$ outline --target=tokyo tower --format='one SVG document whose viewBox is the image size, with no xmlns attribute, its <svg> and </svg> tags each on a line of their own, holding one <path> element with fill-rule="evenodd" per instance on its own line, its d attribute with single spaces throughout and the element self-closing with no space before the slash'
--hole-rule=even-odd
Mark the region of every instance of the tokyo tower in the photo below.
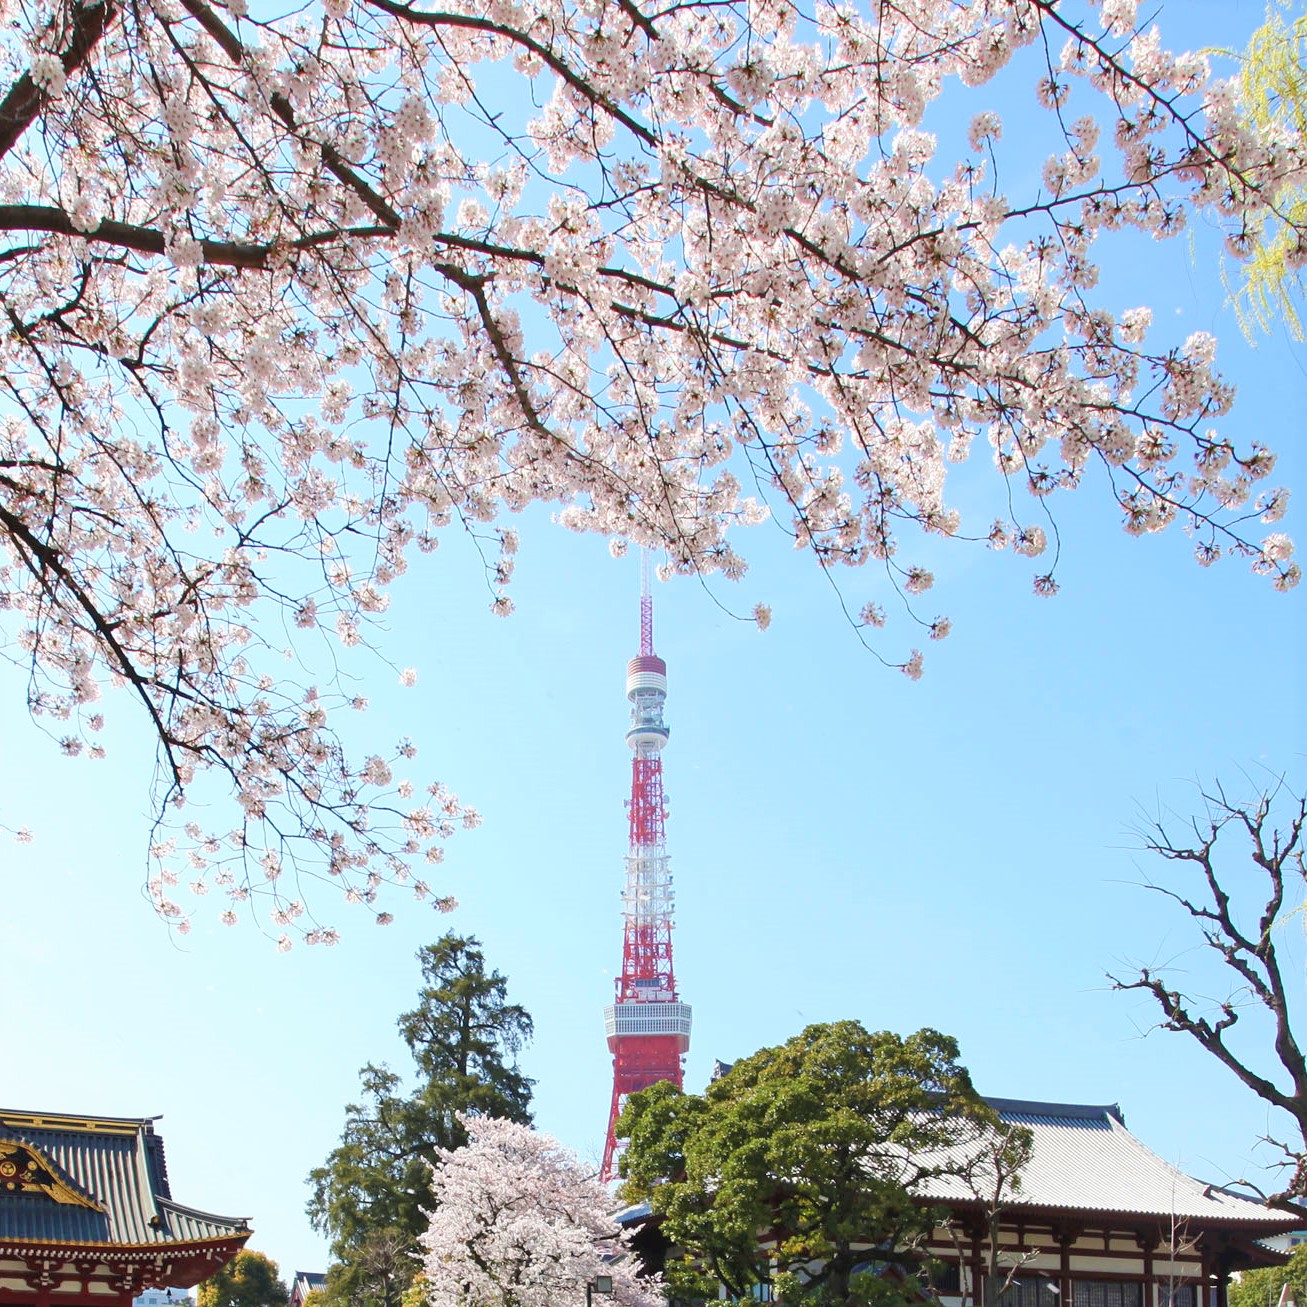
<svg viewBox="0 0 1307 1307">
<path fill-rule="evenodd" d="M 674 974 L 672 937 L 674 893 L 665 842 L 665 805 L 661 753 L 670 734 L 662 718 L 667 686 L 665 661 L 654 653 L 649 552 L 643 551 L 640 611 L 640 653 L 628 663 L 626 684 L 632 722 L 626 738 L 633 752 L 625 889 L 623 895 L 624 932 L 621 976 L 616 981 L 615 1002 L 604 1010 L 608 1046 L 613 1054 L 613 1089 L 601 1176 L 605 1181 L 615 1178 L 618 1147 L 614 1128 L 627 1096 L 663 1080 L 682 1087 L 682 1058 L 690 1043 L 691 1007 L 679 1000 Z"/>
</svg>

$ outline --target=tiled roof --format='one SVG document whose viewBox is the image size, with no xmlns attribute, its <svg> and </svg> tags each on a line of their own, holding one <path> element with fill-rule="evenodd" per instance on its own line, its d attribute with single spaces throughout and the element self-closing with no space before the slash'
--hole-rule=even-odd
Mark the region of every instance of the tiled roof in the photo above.
<svg viewBox="0 0 1307 1307">
<path fill-rule="evenodd" d="M 154 1133 L 153 1119 L 81 1117 L 0 1110 L 0 1154 L 32 1157 L 55 1181 L 42 1187 L 28 1185 L 11 1189 L 0 1185 L 0 1240 L 9 1243 L 25 1241 L 118 1245 L 163 1245 L 233 1239 L 249 1233 L 245 1220 L 217 1216 L 184 1206 L 172 1200 L 161 1137 Z M 13 1154 L 13 1145 L 32 1150 L 28 1155 Z"/>
<path fill-rule="evenodd" d="M 613 1220 L 618 1224 L 624 1226 L 636 1225 L 650 1218 L 652 1214 L 652 1207 L 647 1201 L 625 1207 L 613 1214 Z"/>
<path fill-rule="evenodd" d="M 1024 1208 L 1060 1209 L 1192 1219 L 1259 1226 L 1264 1233 L 1301 1227 L 1301 1218 L 1269 1210 L 1257 1201 L 1193 1179 L 1152 1152 L 1128 1131 L 1117 1105 L 1080 1105 L 988 1098 L 1004 1122 L 1029 1127 L 1033 1138 L 1032 1157 L 1022 1172 L 1019 1188 L 1005 1204 L 1009 1211 Z M 963 1181 L 956 1177 L 940 1177 L 921 1186 L 923 1198 L 960 1201 L 976 1197 Z"/>
</svg>

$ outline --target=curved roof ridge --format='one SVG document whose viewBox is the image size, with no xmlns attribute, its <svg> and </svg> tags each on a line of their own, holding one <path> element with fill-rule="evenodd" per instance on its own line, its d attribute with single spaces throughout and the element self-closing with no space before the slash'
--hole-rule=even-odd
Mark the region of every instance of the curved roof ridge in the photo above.
<svg viewBox="0 0 1307 1307">
<path fill-rule="evenodd" d="M 1042 1116 L 1051 1118 L 1072 1119 L 1112 1119 L 1125 1128 L 1124 1116 L 1119 1104 L 1080 1104 L 990 1096 L 985 1095 L 982 1100 L 1001 1114 Z"/>
<path fill-rule="evenodd" d="M 186 1205 L 167 1197 L 160 1196 L 157 1200 L 157 1205 L 160 1209 L 179 1215 L 208 1222 L 217 1225 L 227 1225 L 235 1227 L 247 1227 L 251 1218 L 224 1216 Z"/>
<path fill-rule="evenodd" d="M 154 1123 L 161 1119 L 161 1113 L 143 1117 L 114 1117 L 92 1114 L 52 1112 L 0 1108 L 0 1123 L 33 1129 L 106 1131 L 117 1133 L 135 1133 L 142 1129 L 152 1131 Z"/>
</svg>

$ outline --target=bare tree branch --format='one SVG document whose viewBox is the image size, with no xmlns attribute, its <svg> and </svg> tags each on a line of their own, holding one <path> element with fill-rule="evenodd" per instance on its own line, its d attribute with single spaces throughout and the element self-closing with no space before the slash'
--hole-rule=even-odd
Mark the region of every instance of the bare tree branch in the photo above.
<svg viewBox="0 0 1307 1307">
<path fill-rule="evenodd" d="M 1146 887 L 1175 903 L 1196 926 L 1203 944 L 1233 976 L 1227 997 L 1203 1012 L 1204 1000 L 1169 982 L 1156 968 L 1141 966 L 1134 977 L 1109 975 L 1115 989 L 1149 994 L 1161 1012 L 1160 1028 L 1188 1036 L 1267 1104 L 1290 1115 L 1297 1133 L 1293 1142 L 1266 1140 L 1283 1152 L 1292 1176 L 1282 1190 L 1267 1197 L 1268 1205 L 1300 1211 L 1296 1201 L 1307 1196 L 1307 1062 L 1293 1028 L 1291 987 L 1286 983 L 1279 948 L 1289 918 L 1300 912 L 1307 885 L 1304 869 L 1304 827 L 1307 822 L 1307 799 L 1280 784 L 1243 803 L 1231 800 L 1219 783 L 1202 794 L 1206 813 L 1191 822 L 1187 837 L 1175 837 L 1162 820 L 1145 832 L 1145 850 L 1199 875 L 1206 897 L 1196 898 L 1167 886 L 1149 883 Z M 1249 1004 L 1274 1031 L 1269 1050 L 1254 1032 L 1237 1044 L 1231 1041 Z M 1230 847 L 1242 844 L 1245 866 L 1230 860 Z"/>
</svg>

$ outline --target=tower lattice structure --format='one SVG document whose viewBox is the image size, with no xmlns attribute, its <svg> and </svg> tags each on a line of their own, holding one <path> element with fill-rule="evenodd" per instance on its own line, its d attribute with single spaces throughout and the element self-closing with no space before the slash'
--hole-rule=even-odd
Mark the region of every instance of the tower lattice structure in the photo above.
<svg viewBox="0 0 1307 1307">
<path fill-rule="evenodd" d="M 679 1000 L 674 973 L 672 940 L 674 895 L 665 841 L 666 808 L 661 755 L 670 734 L 662 716 L 667 689 L 666 664 L 653 650 L 653 606 L 650 592 L 649 555 L 642 555 L 639 655 L 629 661 L 626 682 L 632 717 L 626 740 L 632 750 L 631 794 L 628 806 L 629 837 L 623 905 L 624 925 L 622 971 L 616 982 L 615 1002 L 604 1010 L 607 1041 L 613 1056 L 613 1088 L 602 1170 L 605 1181 L 615 1177 L 618 1148 L 614 1127 L 627 1095 L 664 1080 L 682 1087 L 682 1058 L 690 1045 L 691 1007 Z"/>
</svg>

